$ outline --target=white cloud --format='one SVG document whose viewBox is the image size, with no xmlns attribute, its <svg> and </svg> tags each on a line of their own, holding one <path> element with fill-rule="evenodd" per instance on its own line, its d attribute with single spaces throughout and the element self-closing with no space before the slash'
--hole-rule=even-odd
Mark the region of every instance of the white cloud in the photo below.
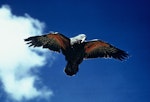
<svg viewBox="0 0 150 102">
<path fill-rule="evenodd" d="M 44 55 L 40 56 L 34 52 L 33 53 L 32 48 L 28 48 L 24 41 L 24 38 L 26 38 L 30 36 L 33 36 L 37 34 L 41 34 L 43 30 L 44 26 L 45 25 L 38 20 L 31 17 L 27 15 L 23 16 L 18 16 L 14 15 L 11 13 L 11 9 L 7 5 L 3 5 L 0 9 L 0 82 L 1 80 L 3 86 L 2 87 L 9 97 L 11 97 L 13 100 L 20 101 L 23 99 L 29 100 L 35 98 L 50 98 L 53 93 L 52 91 L 45 86 L 44 85 L 39 89 L 35 86 L 36 82 L 40 79 L 37 74 L 30 70 L 37 70 L 46 63 L 46 58 Z M 41 50 L 45 52 L 47 50 Z M 37 49 L 35 50 L 39 50 L 41 49 Z"/>
</svg>

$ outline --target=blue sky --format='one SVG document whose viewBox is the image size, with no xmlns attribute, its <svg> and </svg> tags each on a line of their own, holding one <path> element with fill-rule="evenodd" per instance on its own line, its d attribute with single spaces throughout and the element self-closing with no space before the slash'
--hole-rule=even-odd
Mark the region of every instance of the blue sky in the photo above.
<svg viewBox="0 0 150 102">
<path fill-rule="evenodd" d="M 87 35 L 87 39 L 100 39 L 110 43 L 121 49 L 126 51 L 130 54 L 130 58 L 123 62 L 117 60 L 111 59 L 101 59 L 85 60 L 80 66 L 79 71 L 76 76 L 72 77 L 67 77 L 63 71 L 66 64 L 65 60 L 63 55 L 55 53 L 49 56 L 54 58 L 53 59 L 49 58 L 46 59 L 47 64 L 43 65 L 43 67 L 39 69 L 37 73 L 41 80 L 43 84 L 53 91 L 53 95 L 50 100 L 42 99 L 39 100 L 35 98 L 30 100 L 26 100 L 26 102 L 33 102 L 37 101 L 44 102 L 50 101 L 51 102 L 103 102 L 150 102 L 150 66 L 149 62 L 150 54 L 149 56 L 150 48 L 149 42 L 150 26 L 150 2 L 147 0 L 37 0 L 39 1 L 31 0 L 10 0 L 3 0 L 0 2 L 0 6 L 5 4 L 9 5 L 13 14 L 19 16 L 24 16 L 25 13 L 29 14 L 32 17 L 37 19 L 45 24 L 44 32 L 46 33 L 50 31 L 57 31 L 69 37 L 75 36 L 80 33 L 84 33 Z M 0 101 L 2 102 L 7 100 L 7 95 L 1 87 L 2 92 L 0 95 Z M 40 85 L 36 84 L 39 89 Z M 2 86 L 2 82 L 0 85 Z"/>
</svg>

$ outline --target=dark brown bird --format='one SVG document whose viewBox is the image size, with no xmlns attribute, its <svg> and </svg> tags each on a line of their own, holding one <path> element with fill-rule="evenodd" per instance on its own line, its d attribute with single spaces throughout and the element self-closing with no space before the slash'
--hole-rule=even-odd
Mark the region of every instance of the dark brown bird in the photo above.
<svg viewBox="0 0 150 102">
<path fill-rule="evenodd" d="M 71 38 L 69 38 L 65 36 L 64 35 L 57 32 L 53 32 L 45 35 L 29 37 L 30 38 L 28 38 L 24 40 L 29 42 L 26 44 L 31 44 L 28 46 L 39 47 L 47 48 L 50 50 L 58 52 L 62 52 L 63 56 L 64 55 L 67 62 L 66 68 L 65 69 L 65 73 L 70 76 L 75 75 L 78 71 L 78 67 L 81 62 L 85 59 L 92 58 L 99 58 L 97 57 L 104 58 L 114 58 L 122 61 L 123 60 L 127 57 L 128 57 L 128 54 L 124 51 L 117 48 L 108 43 L 104 42 L 100 40 L 96 40 L 86 41 L 85 42 L 86 36 L 85 34 L 81 34 L 75 37 Z"/>
</svg>

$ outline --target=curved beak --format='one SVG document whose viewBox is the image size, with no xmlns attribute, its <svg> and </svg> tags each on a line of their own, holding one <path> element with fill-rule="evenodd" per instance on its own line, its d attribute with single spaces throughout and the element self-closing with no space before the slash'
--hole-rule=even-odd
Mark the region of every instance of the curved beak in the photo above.
<svg viewBox="0 0 150 102">
<path fill-rule="evenodd" d="M 85 36 L 81 39 L 81 43 L 82 43 L 86 40 L 86 36 Z"/>
</svg>

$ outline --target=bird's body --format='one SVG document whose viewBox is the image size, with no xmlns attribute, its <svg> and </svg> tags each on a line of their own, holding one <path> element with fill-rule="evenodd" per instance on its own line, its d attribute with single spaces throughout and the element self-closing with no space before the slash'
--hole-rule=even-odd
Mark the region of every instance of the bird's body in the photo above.
<svg viewBox="0 0 150 102">
<path fill-rule="evenodd" d="M 86 35 L 85 34 L 81 34 L 77 36 L 70 38 L 67 37 L 59 33 L 48 33 L 50 34 L 39 36 L 30 37 L 24 40 L 26 41 L 30 41 L 26 44 L 30 44 L 30 46 L 38 47 L 42 46 L 43 48 L 47 48 L 53 51 L 61 52 L 61 50 L 63 55 L 64 55 L 67 62 L 66 69 L 65 67 L 65 72 L 66 74 L 71 76 L 76 74 L 78 72 L 78 68 L 79 64 L 81 64 L 84 59 L 93 58 L 103 57 L 108 58 L 112 57 L 116 59 L 122 60 L 129 55 L 127 53 L 122 50 L 119 49 L 109 44 L 99 40 L 85 41 L 86 37 Z"/>
<path fill-rule="evenodd" d="M 66 62 L 67 60 L 67 65 L 65 69 L 66 74 L 68 75 L 72 75 L 76 74 L 77 70 L 78 72 L 78 67 L 81 62 L 83 61 L 85 52 L 84 48 L 83 43 L 77 44 L 79 43 L 74 43 L 76 44 L 72 45 L 72 47 L 68 49 L 66 54 L 64 54 L 65 56 Z"/>
</svg>

